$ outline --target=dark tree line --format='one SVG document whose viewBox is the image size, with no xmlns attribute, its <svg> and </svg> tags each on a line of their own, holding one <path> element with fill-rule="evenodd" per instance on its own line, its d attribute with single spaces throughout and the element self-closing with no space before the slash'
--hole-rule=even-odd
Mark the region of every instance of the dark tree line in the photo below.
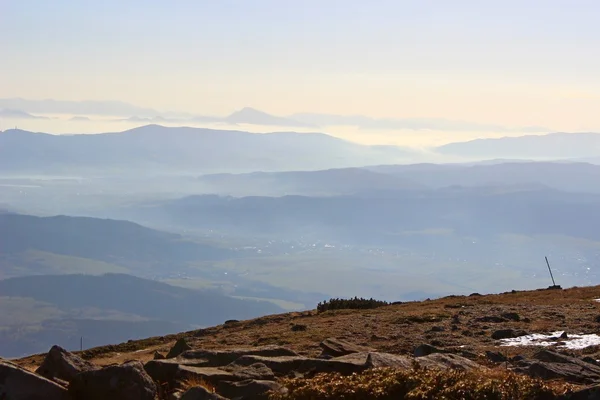
<svg viewBox="0 0 600 400">
<path fill-rule="evenodd" d="M 319 302 L 317 306 L 317 311 L 322 312 L 330 310 L 351 309 L 371 309 L 376 308 L 384 306 L 391 304 L 385 301 L 376 300 L 372 298 L 368 299 L 355 297 L 351 299 L 346 299 L 334 298 L 327 300 L 323 302 Z"/>
</svg>

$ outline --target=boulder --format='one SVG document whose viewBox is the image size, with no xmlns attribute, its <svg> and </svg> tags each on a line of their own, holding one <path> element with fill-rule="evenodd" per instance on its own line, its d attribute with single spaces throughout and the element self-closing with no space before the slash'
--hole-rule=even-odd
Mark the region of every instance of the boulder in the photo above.
<svg viewBox="0 0 600 400">
<path fill-rule="evenodd" d="M 166 356 L 166 358 L 173 358 L 178 356 L 184 352 L 192 349 L 187 342 L 185 338 L 181 338 L 177 340 L 175 344 L 170 350 Z"/>
<path fill-rule="evenodd" d="M 197 386 L 191 388 L 184 393 L 179 399 L 182 400 L 227 400 L 227 399 L 215 393 L 213 393 L 201 386 Z"/>
<path fill-rule="evenodd" d="M 428 344 L 422 344 L 415 348 L 414 353 L 413 352 L 414 357 L 422 357 L 431 354 L 444 352 L 444 351 L 432 345 Z"/>
<path fill-rule="evenodd" d="M 267 392 L 278 392 L 283 393 L 285 392 L 285 388 L 277 382 L 260 380 L 245 380 L 243 381 L 233 382 L 221 381 L 217 387 L 217 392 L 223 396 L 230 399 L 251 400 L 267 400 L 268 398 Z"/>
<path fill-rule="evenodd" d="M 73 354 L 58 346 L 53 346 L 48 353 L 40 366 L 36 371 L 37 374 L 52 380 L 61 380 L 69 382 L 73 379 L 75 375 L 83 371 L 95 370 L 99 368 L 93 364 Z"/>
<path fill-rule="evenodd" d="M 518 372 L 522 372 L 532 376 L 547 380 L 556 379 L 561 379 L 569 382 L 581 384 L 591 384 L 600 382 L 600 367 L 577 358 L 568 356 L 548 350 L 542 350 L 534 355 L 532 360 L 522 362 L 523 364 L 518 368 Z"/>
<path fill-rule="evenodd" d="M 41 376 L 35 374 L 7 361 L 0 360 L 0 399 L 13 400 L 69 400 L 67 389 Z"/>
<path fill-rule="evenodd" d="M 244 367 L 237 365 L 233 364 L 223 367 L 219 368 L 223 370 L 232 373 L 236 380 L 246 380 L 250 379 L 255 380 L 274 380 L 275 376 L 272 370 L 262 363 L 256 363 L 249 366 Z"/>
<path fill-rule="evenodd" d="M 526 332 L 521 330 L 509 329 L 500 329 L 502 330 L 497 330 L 493 332 L 491 337 L 496 340 L 514 338 L 518 337 L 525 336 L 529 333 Z"/>
<path fill-rule="evenodd" d="M 334 357 L 339 357 L 350 354 L 368 351 L 372 351 L 372 349 L 365 348 L 346 341 L 335 338 L 329 338 L 320 343 L 320 346 L 322 350 L 321 357 L 325 357 L 329 356 Z"/>
<path fill-rule="evenodd" d="M 507 361 L 507 357 L 501 353 L 499 352 L 486 351 L 486 358 L 491 361 L 494 362 L 498 363 L 505 362 Z"/>
<path fill-rule="evenodd" d="M 112 365 L 97 370 L 85 371 L 79 373 L 73 378 L 69 387 L 69 392 L 74 400 L 103 400 L 107 399 L 116 400 L 155 400 L 157 396 L 157 387 L 150 377 L 144 370 L 143 365 L 138 361 L 131 361 L 120 365 Z"/>
<path fill-rule="evenodd" d="M 179 358 L 186 362 L 192 361 L 195 366 L 218 367 L 227 365 L 233 362 L 242 356 L 251 355 L 266 357 L 283 357 L 298 356 L 297 353 L 284 347 L 272 345 L 274 346 L 265 346 L 253 348 L 245 348 L 226 350 L 193 350 L 182 353 Z"/>
<path fill-rule="evenodd" d="M 333 358 L 329 360 L 308 358 L 299 356 L 291 357 L 282 357 L 272 358 L 248 355 L 241 357 L 233 363 L 234 365 L 247 366 L 257 363 L 262 363 L 272 370 L 276 375 L 281 376 L 296 372 L 304 373 L 308 372 L 313 373 L 336 372 L 343 375 L 347 375 L 364 371 L 367 367 L 364 362 L 353 360 L 344 359 L 342 360 Z"/>
<path fill-rule="evenodd" d="M 332 360 L 340 362 L 346 362 L 358 365 L 364 366 L 365 369 L 372 368 L 383 368 L 387 367 L 401 369 L 408 369 L 412 367 L 412 360 L 405 356 L 387 353 L 371 352 L 362 352 L 348 355 L 342 357 L 338 357 Z"/>
<path fill-rule="evenodd" d="M 443 369 L 454 369 L 466 371 L 484 368 L 484 367 L 477 363 L 464 357 L 458 355 L 445 353 L 436 353 L 414 359 L 421 367 Z"/>
<path fill-rule="evenodd" d="M 153 359 L 158 360 L 166 359 L 166 356 L 158 351 L 155 351 L 153 357 Z"/>
</svg>

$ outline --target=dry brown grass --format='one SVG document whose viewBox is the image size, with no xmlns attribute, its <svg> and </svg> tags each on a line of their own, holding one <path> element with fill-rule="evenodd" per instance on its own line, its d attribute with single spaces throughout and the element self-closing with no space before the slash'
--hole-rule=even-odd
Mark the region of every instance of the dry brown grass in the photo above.
<svg viewBox="0 0 600 400">
<path fill-rule="evenodd" d="M 417 400 L 442 399 L 451 400 L 513 400 L 556 399 L 572 388 L 568 385 L 556 382 L 549 383 L 501 370 L 497 370 L 470 372 L 430 370 L 416 368 L 407 371 L 388 369 L 377 369 L 349 376 L 343 376 L 336 374 L 322 374 L 310 379 L 287 379 L 282 382 L 288 390 L 287 394 L 272 393 L 269 400 L 331 400 L 335 399 L 356 400 L 365 400 L 369 399 L 382 400 L 412 399 Z"/>
<path fill-rule="evenodd" d="M 135 352 L 141 349 L 168 348 L 180 337 L 187 337 L 194 348 L 221 349 L 275 344 L 284 345 L 306 356 L 317 356 L 320 352 L 319 343 L 329 337 L 336 337 L 381 351 L 409 355 L 417 345 L 428 343 L 451 349 L 458 348 L 480 355 L 478 362 L 484 362 L 485 350 L 498 350 L 498 343 L 490 337 L 496 329 L 514 328 L 532 333 L 565 330 L 572 333 L 596 333 L 600 328 L 600 322 L 595 321 L 600 314 L 600 303 L 592 301 L 600 296 L 600 286 L 560 290 L 529 291 L 479 296 L 453 296 L 422 302 L 410 302 L 367 310 L 335 310 L 319 313 L 312 311 L 273 315 L 233 324 L 226 324 L 206 329 L 91 349 L 84 352 L 84 357 L 92 361 L 125 357 L 130 360 L 139 357 L 148 357 L 149 352 Z M 481 317 L 502 315 L 509 312 L 519 314 L 520 320 L 497 323 L 479 322 Z M 501 351 L 510 356 L 518 354 L 529 356 L 536 348 L 511 348 L 502 347 Z M 17 361 L 26 366 L 35 366 L 41 363 L 43 354 Z M 292 330 L 293 325 L 306 325 L 306 330 Z"/>
</svg>

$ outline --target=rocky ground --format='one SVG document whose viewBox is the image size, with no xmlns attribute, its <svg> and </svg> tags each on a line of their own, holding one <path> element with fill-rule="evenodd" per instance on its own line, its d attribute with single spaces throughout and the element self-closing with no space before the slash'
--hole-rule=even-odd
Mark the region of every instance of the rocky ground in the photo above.
<svg viewBox="0 0 600 400">
<path fill-rule="evenodd" d="M 269 316 L 247 321 L 231 321 L 212 328 L 91 349 L 74 355 L 56 347 L 46 354 L 0 364 L 0 394 L 9 392 L 8 399 L 35 399 L 11 394 L 25 387 L 30 391 L 36 386 L 58 398 L 91 399 L 217 398 L 246 399 L 265 398 L 267 391 L 275 398 L 302 398 L 289 393 L 291 380 L 312 380 L 320 373 L 357 374 L 380 367 L 398 370 L 428 369 L 470 371 L 497 371 L 535 378 L 553 385 L 554 397 L 566 391 L 586 391 L 565 398 L 595 398 L 595 385 L 600 383 L 600 323 L 600 287 L 593 287 L 515 292 L 493 295 L 450 296 L 440 299 L 391 305 L 369 310 L 310 311 Z"/>
</svg>

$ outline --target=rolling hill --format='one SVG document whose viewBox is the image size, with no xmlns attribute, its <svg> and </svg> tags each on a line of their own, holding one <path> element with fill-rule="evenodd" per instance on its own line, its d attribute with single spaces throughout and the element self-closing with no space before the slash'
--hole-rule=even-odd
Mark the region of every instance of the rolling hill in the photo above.
<svg viewBox="0 0 600 400">
<path fill-rule="evenodd" d="M 132 272 L 147 275 L 174 265 L 182 265 L 189 261 L 210 260 L 217 260 L 236 256 L 232 251 L 186 240 L 179 235 L 157 231 L 126 221 L 106 220 L 94 218 L 58 216 L 54 217 L 40 217 L 8 213 L 0 215 L 0 258 L 4 266 L 0 273 L 0 277 L 6 277 L 36 274 L 58 273 L 70 263 L 78 264 L 81 272 L 94 270 L 98 273 L 107 272 Z"/>
<path fill-rule="evenodd" d="M 229 319 L 242 319 L 282 311 L 272 303 L 232 298 L 211 290 L 195 290 L 172 286 L 163 283 L 122 274 L 107 274 L 100 276 L 78 275 L 41 275 L 0 280 L 0 356 L 9 356 L 42 351 L 56 342 L 70 348 L 75 348 L 81 335 L 85 335 L 87 346 L 105 344 L 143 337 L 150 332 L 154 335 L 172 333 L 182 329 L 221 323 Z M 20 316 L 11 313 L 15 308 L 20 310 Z"/>
</svg>

